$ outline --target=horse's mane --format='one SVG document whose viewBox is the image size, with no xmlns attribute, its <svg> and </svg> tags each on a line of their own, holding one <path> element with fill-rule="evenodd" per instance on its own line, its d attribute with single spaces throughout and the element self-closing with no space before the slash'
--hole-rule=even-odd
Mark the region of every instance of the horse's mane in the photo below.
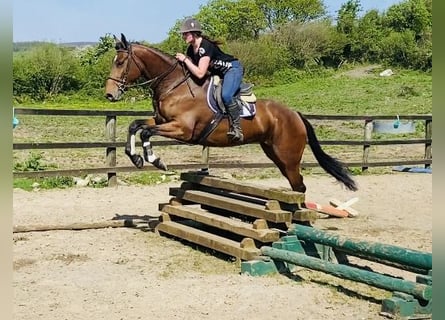
<svg viewBox="0 0 445 320">
<path fill-rule="evenodd" d="M 176 61 L 176 58 L 172 55 L 165 52 L 157 48 L 143 44 L 139 42 L 135 41 L 136 42 L 130 42 L 129 45 L 131 46 L 135 45 L 147 50 L 151 51 L 160 56 L 167 61 L 167 62 L 172 63 Z M 115 45 L 115 50 L 124 50 L 126 49 L 125 45 L 121 42 L 117 42 Z"/>
<path fill-rule="evenodd" d="M 142 44 L 138 42 L 132 42 L 131 45 L 136 45 L 143 48 L 144 49 L 151 51 L 160 56 L 165 60 L 170 63 L 173 63 L 177 61 L 175 57 L 172 55 L 165 52 L 160 49 L 150 46 Z"/>
</svg>

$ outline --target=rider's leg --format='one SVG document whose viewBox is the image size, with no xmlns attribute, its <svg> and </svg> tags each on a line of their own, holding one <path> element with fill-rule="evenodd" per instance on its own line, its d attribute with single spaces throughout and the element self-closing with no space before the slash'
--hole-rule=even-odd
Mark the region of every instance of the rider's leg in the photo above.
<svg viewBox="0 0 445 320">
<path fill-rule="evenodd" d="M 227 71 L 224 77 L 222 92 L 222 99 L 226 107 L 228 115 L 229 120 L 230 128 L 227 134 L 230 139 L 234 141 L 243 141 L 243 135 L 241 127 L 240 122 L 241 105 L 237 103 L 236 99 L 234 97 L 235 93 L 238 91 L 241 84 L 243 73 L 243 68 L 238 61 L 234 61 L 232 68 Z"/>
<path fill-rule="evenodd" d="M 233 100 L 235 101 L 229 104 L 226 104 L 226 108 L 229 116 L 228 119 L 229 119 L 230 127 L 229 132 L 228 130 L 227 135 L 232 141 L 241 142 L 243 141 L 243 135 L 240 123 L 240 105 L 237 103 L 235 99 Z"/>
</svg>

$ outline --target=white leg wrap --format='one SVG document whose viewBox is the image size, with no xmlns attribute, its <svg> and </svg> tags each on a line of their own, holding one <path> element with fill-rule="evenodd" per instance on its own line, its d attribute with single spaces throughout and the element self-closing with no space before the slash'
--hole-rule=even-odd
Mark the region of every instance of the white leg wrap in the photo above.
<svg viewBox="0 0 445 320">
<path fill-rule="evenodd" d="M 130 153 L 131 155 L 135 155 L 136 154 L 135 139 L 135 135 L 131 135 L 130 140 Z"/>
<path fill-rule="evenodd" d="M 148 161 L 151 163 L 153 163 L 156 159 L 157 158 L 153 152 L 152 154 L 148 156 Z"/>
<path fill-rule="evenodd" d="M 151 145 L 150 141 L 145 141 L 147 142 L 143 142 L 143 147 L 147 149 L 147 151 L 148 159 L 149 163 L 153 163 L 157 158 L 154 153 L 151 147 Z"/>
</svg>

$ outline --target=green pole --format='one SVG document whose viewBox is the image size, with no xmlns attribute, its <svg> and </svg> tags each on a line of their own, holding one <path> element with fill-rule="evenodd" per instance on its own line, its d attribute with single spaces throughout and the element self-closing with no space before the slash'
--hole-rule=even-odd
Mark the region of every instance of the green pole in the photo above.
<svg viewBox="0 0 445 320">
<path fill-rule="evenodd" d="M 424 270 L 432 270 L 432 254 L 430 253 L 413 250 L 397 246 L 374 242 L 353 240 L 345 237 L 319 230 L 315 228 L 296 224 L 293 224 L 287 233 L 290 235 L 296 235 L 299 240 L 311 241 L 343 250 L 353 255 L 355 253 L 361 256 L 372 256 L 382 260 L 386 260 L 392 262 Z"/>
<path fill-rule="evenodd" d="M 432 286 L 396 278 L 372 272 L 341 264 L 336 264 L 317 258 L 294 252 L 267 246 L 261 247 L 262 254 L 270 257 L 273 259 L 288 262 L 297 265 L 331 274 L 338 277 L 364 283 L 380 288 L 392 291 L 396 291 L 406 293 L 423 300 L 431 300 L 432 296 Z"/>
</svg>

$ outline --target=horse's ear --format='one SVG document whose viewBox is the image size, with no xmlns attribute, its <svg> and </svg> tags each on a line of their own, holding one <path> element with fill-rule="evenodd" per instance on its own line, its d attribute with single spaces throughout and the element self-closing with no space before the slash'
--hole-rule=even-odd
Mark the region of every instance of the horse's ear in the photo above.
<svg viewBox="0 0 445 320">
<path fill-rule="evenodd" d="M 121 34 L 121 40 L 125 47 L 127 48 L 128 46 L 128 42 L 124 34 L 122 32 Z"/>
</svg>

